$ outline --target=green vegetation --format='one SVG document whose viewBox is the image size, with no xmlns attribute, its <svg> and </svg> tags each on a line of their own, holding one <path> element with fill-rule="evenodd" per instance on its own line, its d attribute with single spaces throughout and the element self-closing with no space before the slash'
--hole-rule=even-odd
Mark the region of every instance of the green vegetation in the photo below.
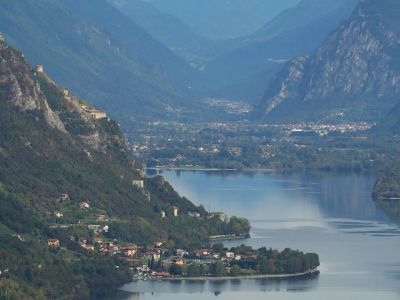
<svg viewBox="0 0 400 300">
<path fill-rule="evenodd" d="M 176 108 L 189 103 L 183 100 L 189 80 L 197 82 L 196 72 L 185 62 L 104 0 L 92 1 L 79 2 L 68 0 L 38 0 L 34 2 L 17 0 L 0 3 L 0 25 L 1 31 L 13 46 L 22 50 L 31 63 L 44 65 L 48 74 L 63 86 L 67 86 L 79 96 L 108 111 L 121 122 L 131 121 L 132 115 L 139 118 L 166 117 L 176 114 L 172 111 L 165 111 L 164 103 Z"/>
<path fill-rule="evenodd" d="M 359 124 L 359 129 L 354 131 L 355 124 L 321 125 L 309 126 L 302 124 L 275 126 L 267 126 L 249 123 L 228 122 L 221 126 L 214 124 L 201 124 L 176 126 L 172 123 L 155 126 L 141 127 L 131 133 L 130 138 L 132 147 L 136 154 L 144 160 L 148 167 L 158 166 L 165 167 L 191 168 L 199 167 L 226 169 L 273 169 L 281 171 L 322 170 L 333 171 L 355 171 L 359 172 L 385 168 L 389 157 L 395 157 L 400 149 L 395 140 L 378 136 L 368 129 L 371 125 Z M 325 130 L 323 126 L 328 126 L 330 130 Z"/>
<path fill-rule="evenodd" d="M 2 273 L 0 277 L 0 295 L 4 296 L 6 290 L 10 299 L 58 299 L 62 298 L 75 299 L 86 299 L 108 289 L 130 280 L 128 266 L 122 261 L 114 257 L 90 256 L 82 252 L 63 249 L 53 249 L 49 248 L 39 241 L 22 242 L 13 237 L 0 236 L 0 264 Z"/>
<path fill-rule="evenodd" d="M 395 166 L 394 166 L 377 178 L 373 191 L 373 197 L 375 201 L 377 207 L 381 210 L 395 222 L 398 223 L 400 222 L 400 168 L 396 162 Z"/>
<path fill-rule="evenodd" d="M 381 210 L 395 222 L 400 224 L 400 168 L 396 162 L 395 166 L 394 166 L 387 171 L 381 174 L 378 178 L 375 184 L 373 191 L 373 197 L 375 201 L 377 207 Z"/>
<path fill-rule="evenodd" d="M 131 243 L 147 246 L 157 240 L 167 240 L 171 247 L 175 244 L 189 249 L 207 243 L 210 235 L 221 234 L 245 234 L 249 232 L 248 222 L 235 218 L 227 223 L 210 217 L 204 208 L 195 206 L 187 199 L 179 196 L 163 178 L 142 178 L 142 165 L 132 160 L 117 123 L 107 118 L 94 119 L 85 109 L 83 102 L 72 96 L 65 97 L 63 90 L 58 87 L 44 74 L 33 74 L 21 54 L 0 42 L 0 75 L 3 79 L 0 84 L 0 269 L 0 295 L 7 295 L 12 299 L 86 299 L 129 280 L 131 276 L 129 266 L 110 250 L 103 254 L 93 251 L 85 251 L 82 245 L 96 237 L 108 242 Z M 57 113 L 66 130 L 60 130 L 49 125 L 50 109 Z M 172 215 L 174 205 L 178 210 L 177 216 Z M 19 109 L 29 102 L 27 110 Z M 162 217 L 161 211 L 167 215 Z"/>
<path fill-rule="evenodd" d="M 184 264 L 171 264 L 168 269 L 171 275 L 187 277 L 232 277 L 256 275 L 284 275 L 299 274 L 315 270 L 320 265 L 318 255 L 314 253 L 305 253 L 287 248 L 282 251 L 268 249 L 264 247 L 256 250 L 251 247 L 243 245 L 229 249 L 223 248 L 222 244 L 216 244 L 210 252 L 209 256 L 204 256 L 199 259 L 194 254 L 188 258 Z"/>
<path fill-rule="evenodd" d="M 384 176 L 379 177 L 374 187 L 373 195 L 376 200 L 388 201 L 392 200 L 393 201 L 400 201 L 400 167 L 394 167 L 388 172 L 386 172 Z"/>
<path fill-rule="evenodd" d="M 292 274 L 305 272 L 316 268 L 320 265 L 318 255 L 314 253 L 304 253 L 300 251 L 287 248 L 280 252 L 276 250 L 268 249 L 264 247 L 257 250 L 256 251 L 247 246 L 243 245 L 230 250 L 236 254 L 237 253 L 245 257 L 254 257 L 254 259 L 243 259 L 233 264 L 234 265 L 238 265 L 241 269 L 253 271 L 257 274 Z"/>
</svg>

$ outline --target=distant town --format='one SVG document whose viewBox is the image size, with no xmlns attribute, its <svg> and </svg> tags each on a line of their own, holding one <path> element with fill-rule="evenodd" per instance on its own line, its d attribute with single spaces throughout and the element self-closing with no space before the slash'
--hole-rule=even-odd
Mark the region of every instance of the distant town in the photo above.
<svg viewBox="0 0 400 300">
<path fill-rule="evenodd" d="M 145 162 L 148 168 L 158 167 L 165 168 L 197 168 L 202 167 L 224 169 L 279 169 L 283 159 L 287 155 L 303 152 L 308 155 L 307 151 L 314 151 L 318 148 L 320 153 L 324 155 L 324 151 L 340 151 L 342 155 L 349 149 L 340 149 L 333 141 L 345 138 L 350 151 L 352 147 L 350 143 L 358 143 L 367 139 L 366 132 L 375 124 L 363 123 L 335 124 L 283 124 L 279 125 L 255 124 L 244 122 L 235 122 L 186 124 L 173 122 L 154 121 L 139 125 L 126 134 L 129 146 L 135 156 Z M 213 100 L 214 105 L 218 104 L 218 100 Z M 297 158 L 293 157 L 293 161 Z"/>
</svg>

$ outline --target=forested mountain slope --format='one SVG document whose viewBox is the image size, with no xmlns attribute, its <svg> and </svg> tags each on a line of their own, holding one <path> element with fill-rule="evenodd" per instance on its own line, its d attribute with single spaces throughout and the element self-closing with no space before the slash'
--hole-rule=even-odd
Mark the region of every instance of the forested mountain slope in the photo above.
<svg viewBox="0 0 400 300">
<path fill-rule="evenodd" d="M 133 161 L 118 125 L 105 114 L 72 95 L 65 89 L 58 87 L 40 67 L 33 72 L 22 54 L 0 41 L 0 265 L 4 273 L 0 277 L 0 294 L 7 290 L 11 299 L 86 299 L 91 295 L 129 280 L 129 266 L 116 256 L 101 255 L 84 251 L 81 246 L 82 242 L 97 236 L 106 241 L 125 243 L 135 243 L 145 246 L 151 244 L 156 240 L 169 240 L 178 247 L 198 247 L 208 241 L 209 235 L 248 232 L 248 222 L 235 218 L 226 223 L 212 217 L 201 207 L 197 207 L 185 198 L 179 196 L 162 177 L 143 178 L 141 164 Z M 56 239 L 61 247 L 47 245 L 50 238 Z M 178 207 L 179 215 L 174 217 L 173 207 Z M 199 213 L 197 218 L 188 213 Z M 96 228 L 105 228 L 100 233 Z"/>
<path fill-rule="evenodd" d="M 176 117 L 176 112 L 191 106 L 186 95 L 189 86 L 197 76 L 194 69 L 124 15 L 104 0 L 69 1 L 65 0 L 39 0 L 35 1 L 19 0 L 12 1 L 0 0 L 0 29 L 12 45 L 22 50 L 32 63 L 45 65 L 48 73 L 58 82 L 68 87 L 75 93 L 109 112 L 120 121 L 127 123 L 131 118 L 161 118 Z"/>
</svg>

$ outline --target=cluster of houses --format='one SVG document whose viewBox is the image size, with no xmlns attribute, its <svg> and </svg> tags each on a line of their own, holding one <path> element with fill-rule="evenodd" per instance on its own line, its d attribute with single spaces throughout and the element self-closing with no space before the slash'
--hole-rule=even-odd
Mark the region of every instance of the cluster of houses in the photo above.
<svg viewBox="0 0 400 300">
<path fill-rule="evenodd" d="M 145 247 L 141 247 L 135 244 L 119 244 L 115 241 L 106 241 L 99 237 L 91 239 L 81 239 L 79 243 L 82 249 L 89 252 L 93 252 L 105 255 L 116 255 L 127 261 L 134 267 L 138 276 L 143 278 L 154 277 L 160 278 L 172 276 L 168 271 L 168 267 L 173 265 L 184 266 L 189 265 L 194 263 L 199 264 L 211 264 L 217 262 L 222 262 L 229 263 L 233 261 L 238 261 L 244 259 L 255 259 L 258 257 L 244 257 L 237 253 L 224 249 L 218 252 L 208 248 L 198 249 L 192 252 L 182 249 L 177 249 L 171 254 L 170 250 L 164 247 L 164 242 L 159 241 L 150 246 Z M 49 239 L 47 244 L 51 247 L 60 248 L 60 241 L 57 239 Z M 152 269 L 151 261 L 156 262 L 158 266 L 164 266 L 163 271 L 159 269 Z"/>
<path fill-rule="evenodd" d="M 77 241 L 84 251 L 96 253 L 104 255 L 116 255 L 129 262 L 132 266 L 136 268 L 137 273 L 154 275 L 155 270 L 151 270 L 150 265 L 143 265 L 146 261 L 151 262 L 158 262 L 158 265 L 162 264 L 167 266 L 176 265 L 182 266 L 194 263 L 208 264 L 216 261 L 231 260 L 241 260 L 240 256 L 230 252 L 214 253 L 212 249 L 199 249 L 193 252 L 182 249 L 176 249 L 172 252 L 162 241 L 156 241 L 152 246 L 140 247 L 135 244 L 124 244 L 120 243 L 116 240 L 108 240 L 101 236 L 101 234 L 108 233 L 110 228 L 107 224 L 110 220 L 109 216 L 105 214 L 100 214 L 96 216 L 96 222 L 92 225 L 83 225 L 94 234 L 94 238 L 83 238 Z M 60 240 L 52 238 L 47 240 L 48 246 L 54 248 L 61 248 Z M 217 217 L 222 221 L 227 221 L 227 216 L 222 213 L 217 212 L 209 214 L 209 218 Z M 92 208 L 89 202 L 82 201 L 78 204 L 80 209 L 84 210 Z M 179 217 L 179 208 L 173 205 L 170 209 L 173 217 Z M 142 180 L 137 180 L 132 183 L 139 188 L 144 188 L 144 184 Z M 186 212 L 191 217 L 196 218 L 200 218 L 201 214 L 197 212 Z M 69 200 L 69 194 L 61 194 L 58 199 L 61 201 Z M 156 273 L 156 276 L 161 277 L 170 276 L 168 272 Z M 166 217 L 166 212 L 161 210 L 161 217 Z M 56 211 L 54 214 L 59 218 L 63 217 L 61 212 L 58 216 Z M 76 241 L 72 236 L 71 240 Z"/>
<path fill-rule="evenodd" d="M 234 260 L 238 261 L 242 259 L 242 256 L 233 252 L 229 251 L 215 252 L 211 249 L 199 249 L 194 252 L 194 254 L 195 258 L 203 260 L 224 261 L 229 261 Z"/>
<path fill-rule="evenodd" d="M 244 259 L 257 259 L 257 256 L 245 257 L 239 254 L 236 254 L 226 249 L 218 253 L 211 249 L 206 248 L 204 249 L 199 249 L 193 252 L 189 252 L 185 250 L 181 249 L 175 249 L 175 255 L 170 257 L 166 257 L 162 260 L 163 270 L 153 270 L 147 265 L 139 266 L 136 268 L 138 277 L 145 280 L 151 278 L 167 278 L 172 276 L 167 270 L 173 265 L 182 266 L 180 267 L 188 266 L 192 264 L 198 264 L 209 265 L 218 262 L 222 262 L 227 265 L 226 270 L 230 269 L 229 264 L 234 261 L 238 261 Z"/>
<path fill-rule="evenodd" d="M 137 254 L 138 250 L 138 246 L 134 244 L 129 244 L 119 245 L 114 241 L 106 241 L 99 237 L 95 237 L 92 239 L 82 239 L 78 242 L 83 250 L 90 252 L 97 252 L 101 254 L 118 255 L 123 257 L 132 258 Z M 55 248 L 61 247 L 59 239 L 48 239 L 47 242 L 48 246 Z"/>
<path fill-rule="evenodd" d="M 138 250 L 138 245 L 132 244 L 118 245 L 116 242 L 104 241 L 100 238 L 96 237 L 91 240 L 85 239 L 80 240 L 80 246 L 85 250 L 91 252 L 97 252 L 101 254 L 118 255 L 125 257 L 134 257 Z"/>
</svg>

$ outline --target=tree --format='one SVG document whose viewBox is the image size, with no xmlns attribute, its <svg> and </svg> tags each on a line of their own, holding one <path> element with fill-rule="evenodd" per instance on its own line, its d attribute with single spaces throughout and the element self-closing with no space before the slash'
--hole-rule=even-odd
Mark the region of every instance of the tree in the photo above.
<svg viewBox="0 0 400 300">
<path fill-rule="evenodd" d="M 211 264 L 210 268 L 210 272 L 212 276 L 218 277 L 223 276 L 225 273 L 225 265 L 220 262 L 215 263 Z"/>
<path fill-rule="evenodd" d="M 222 251 L 224 249 L 224 245 L 221 243 L 217 243 L 213 245 L 212 248 L 214 251 L 214 252 L 218 252 L 217 253 Z"/>
<path fill-rule="evenodd" d="M 171 275 L 178 275 L 178 276 L 182 275 L 183 271 L 182 267 L 178 265 L 174 264 L 170 267 L 169 271 Z"/>
<path fill-rule="evenodd" d="M 209 273 L 209 267 L 207 265 L 203 264 L 201 264 L 200 267 L 200 274 L 203 275 L 208 275 Z"/>
<path fill-rule="evenodd" d="M 241 273 L 241 268 L 237 265 L 236 264 L 232 266 L 231 269 L 231 275 L 234 276 L 239 276 Z"/>
<path fill-rule="evenodd" d="M 188 276 L 200 276 L 201 274 L 201 269 L 199 264 L 197 264 L 193 263 L 188 266 L 187 272 Z"/>
</svg>

